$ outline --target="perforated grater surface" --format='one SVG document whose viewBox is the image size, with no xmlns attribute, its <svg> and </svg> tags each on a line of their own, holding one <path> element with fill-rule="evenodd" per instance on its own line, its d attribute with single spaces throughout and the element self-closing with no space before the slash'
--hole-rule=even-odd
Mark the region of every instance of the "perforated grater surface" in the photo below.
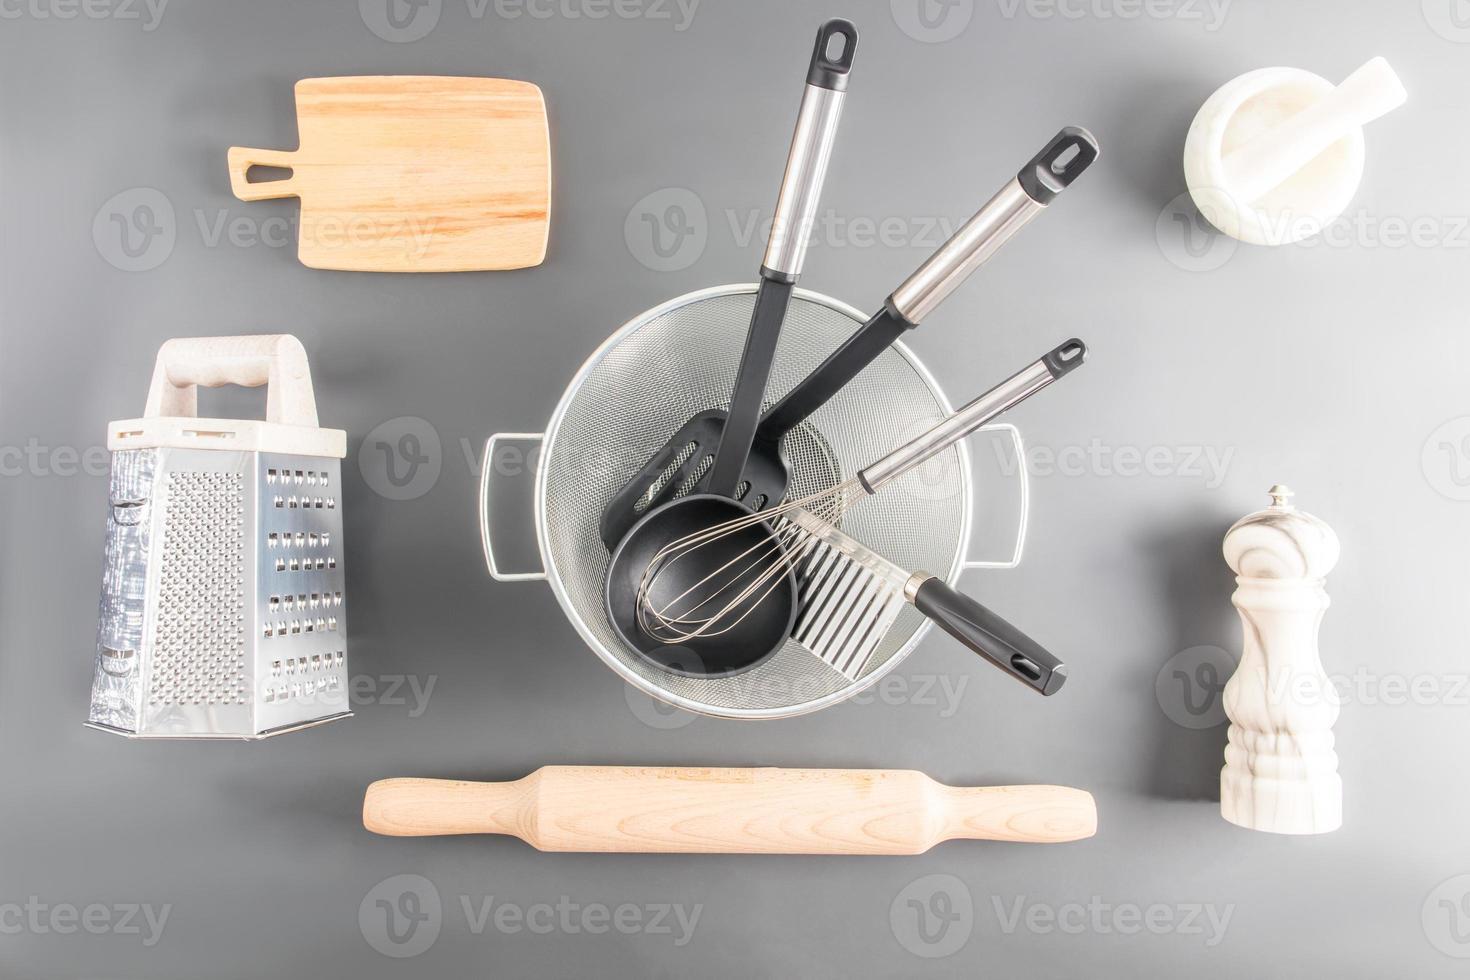
<svg viewBox="0 0 1470 980">
<path fill-rule="evenodd" d="M 168 341 L 160 351 L 144 418 L 112 423 L 108 436 L 113 455 L 95 674 L 88 725 L 132 737 L 197 738 L 260 738 L 349 716 L 339 461 L 345 456 L 345 432 L 319 428 L 305 351 L 293 336 L 259 336 Z M 197 387 L 225 384 L 269 385 L 266 422 L 197 418 Z"/>
</svg>

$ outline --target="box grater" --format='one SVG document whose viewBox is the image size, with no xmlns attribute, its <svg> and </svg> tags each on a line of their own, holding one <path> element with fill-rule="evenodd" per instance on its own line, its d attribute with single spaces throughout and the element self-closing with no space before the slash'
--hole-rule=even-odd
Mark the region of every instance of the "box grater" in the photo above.
<svg viewBox="0 0 1470 980">
<path fill-rule="evenodd" d="M 345 456 L 345 432 L 319 428 L 306 353 L 300 342 L 289 334 L 168 340 L 159 351 L 144 418 L 111 423 L 107 439 L 112 461 L 95 673 L 88 725 L 103 731 L 143 738 L 261 738 L 349 716 L 339 460 Z M 197 419 L 197 386 L 268 385 L 266 421 Z"/>
</svg>

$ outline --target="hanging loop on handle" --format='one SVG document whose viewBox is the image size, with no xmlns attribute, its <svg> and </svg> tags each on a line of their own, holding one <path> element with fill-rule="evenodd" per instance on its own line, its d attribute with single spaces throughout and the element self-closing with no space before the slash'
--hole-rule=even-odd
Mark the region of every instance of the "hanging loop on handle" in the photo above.
<svg viewBox="0 0 1470 980">
<path fill-rule="evenodd" d="M 846 89 L 858 39 L 857 27 L 850 21 L 839 17 L 826 21 L 819 29 L 807 78 L 808 85 L 840 91 Z M 841 37 L 841 47 L 833 53 L 833 40 Z"/>
<path fill-rule="evenodd" d="M 533 571 L 506 571 L 497 560 L 493 542 L 492 527 L 493 521 L 491 501 L 491 488 L 494 481 L 494 463 L 496 446 L 502 441 L 516 440 L 535 443 L 539 446 L 544 445 L 545 433 L 522 433 L 506 432 L 492 434 L 487 440 L 481 463 L 481 473 L 479 493 L 479 518 L 482 548 L 491 577 L 497 581 L 506 582 L 541 581 L 547 580 L 548 574 L 544 567 Z"/>
<path fill-rule="evenodd" d="M 231 384 L 247 387 L 267 386 L 266 422 L 315 428 L 319 425 L 307 354 L 301 342 L 290 334 L 170 339 L 161 346 L 154 368 L 144 418 L 188 418 L 197 417 L 197 388 Z"/>
<path fill-rule="evenodd" d="M 1099 147 L 1094 137 L 1083 127 L 1068 126 L 1063 128 L 1017 175 L 1017 181 L 1030 197 L 1042 205 L 1048 204 L 1097 159 Z"/>
</svg>

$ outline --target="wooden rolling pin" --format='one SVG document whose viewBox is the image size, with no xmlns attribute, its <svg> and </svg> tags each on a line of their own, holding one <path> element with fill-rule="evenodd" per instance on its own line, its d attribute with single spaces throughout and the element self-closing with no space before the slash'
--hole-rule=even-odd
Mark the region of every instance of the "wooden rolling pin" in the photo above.
<svg viewBox="0 0 1470 980">
<path fill-rule="evenodd" d="M 521 779 L 504 783 L 402 778 L 376 781 L 365 792 L 364 827 L 379 834 L 401 836 L 495 833 L 517 836 L 542 851 L 833 854 L 918 854 L 949 838 L 1039 843 L 1065 842 L 1091 837 L 1096 831 L 1096 807 L 1090 793 L 1060 786 L 949 787 L 913 770 L 865 770 L 547 766 Z"/>
</svg>

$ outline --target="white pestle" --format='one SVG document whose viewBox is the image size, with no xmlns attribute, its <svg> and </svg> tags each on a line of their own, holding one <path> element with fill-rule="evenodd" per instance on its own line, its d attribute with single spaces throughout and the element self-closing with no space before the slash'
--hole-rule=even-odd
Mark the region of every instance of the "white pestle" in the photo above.
<svg viewBox="0 0 1470 980">
<path fill-rule="evenodd" d="M 1229 195 L 1242 204 L 1251 204 L 1290 177 L 1336 141 L 1403 104 L 1407 94 L 1398 77 L 1383 57 L 1375 57 L 1362 66 L 1324 97 L 1227 154 L 1222 161 Z"/>
</svg>

